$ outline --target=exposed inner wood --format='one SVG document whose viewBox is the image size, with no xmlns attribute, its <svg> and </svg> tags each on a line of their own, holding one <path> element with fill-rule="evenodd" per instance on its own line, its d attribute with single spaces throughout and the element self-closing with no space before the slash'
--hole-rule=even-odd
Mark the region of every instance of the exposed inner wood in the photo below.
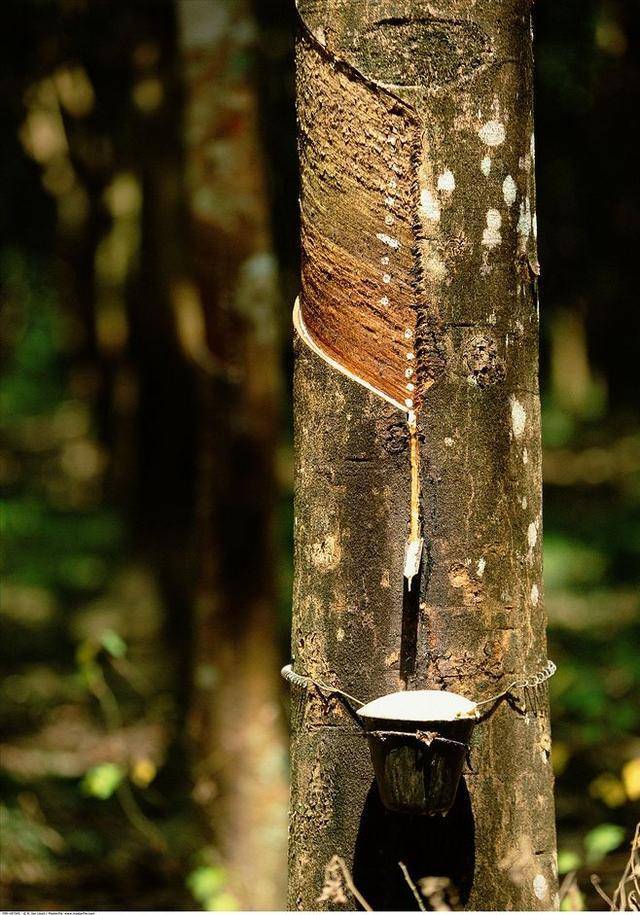
<svg viewBox="0 0 640 915">
<path fill-rule="evenodd" d="M 420 141 L 420 126 L 411 108 L 389 93 L 373 88 L 344 65 L 336 65 L 308 35 L 302 35 L 298 58 L 302 244 L 302 277 L 301 310 L 306 329 L 321 349 L 356 376 L 410 410 L 420 403 L 421 388 L 416 355 L 417 314 L 421 295 L 416 269 L 414 224 L 417 206 L 415 152 Z"/>
</svg>

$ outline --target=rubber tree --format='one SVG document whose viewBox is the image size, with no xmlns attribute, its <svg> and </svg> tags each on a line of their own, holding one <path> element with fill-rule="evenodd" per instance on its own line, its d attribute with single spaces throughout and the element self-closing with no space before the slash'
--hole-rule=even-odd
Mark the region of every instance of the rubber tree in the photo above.
<svg viewBox="0 0 640 915">
<path fill-rule="evenodd" d="M 296 439 L 295 572 L 292 647 L 294 670 L 367 701 L 398 689 L 446 688 L 479 701 L 547 662 L 541 569 L 541 462 L 538 381 L 538 329 L 533 127 L 531 3 L 527 0 L 440 0 L 301 0 L 297 64 L 302 236 L 301 298 L 296 309 L 295 430 Z M 415 909 L 418 904 L 398 864 L 403 861 L 412 880 L 444 878 L 422 886 L 445 886 L 448 903 L 474 910 L 544 910 L 557 906 L 553 794 L 546 694 L 535 712 L 525 704 L 502 702 L 479 729 L 454 807 L 446 817 L 407 817 L 381 808 L 365 740 L 340 701 L 294 688 L 288 903 L 292 909 L 330 908 L 354 902 L 332 888 L 330 861 L 342 856 L 359 891 L 374 909 Z"/>
<path fill-rule="evenodd" d="M 191 272 L 174 284 L 174 300 L 182 342 L 198 371 L 200 400 L 198 592 L 193 634 L 195 676 L 188 723 L 195 760 L 195 797 L 204 807 L 235 904 L 244 909 L 278 909 L 284 900 L 286 869 L 286 737 L 282 716 L 277 640 L 277 576 L 275 528 L 278 487 L 275 467 L 282 396 L 278 321 L 278 277 L 271 242 L 257 122 L 257 100 L 251 67 L 256 31 L 248 2 L 221 4 L 215 0 L 182 0 L 178 4 L 185 107 L 184 144 Z M 229 898 L 221 896 L 216 904 L 229 908 Z"/>
</svg>

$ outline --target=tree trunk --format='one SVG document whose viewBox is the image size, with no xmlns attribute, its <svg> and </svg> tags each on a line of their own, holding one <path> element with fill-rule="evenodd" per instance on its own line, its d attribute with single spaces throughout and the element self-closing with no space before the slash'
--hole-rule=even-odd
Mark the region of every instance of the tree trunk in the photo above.
<svg viewBox="0 0 640 915">
<path fill-rule="evenodd" d="M 547 662 L 541 572 L 541 469 L 538 381 L 530 3 L 520 0 L 473 4 L 444 0 L 437 9 L 422 0 L 352 0 L 346 3 L 300 0 L 301 25 L 298 46 L 298 106 L 301 168 L 302 280 L 295 379 L 296 477 L 293 655 L 295 671 L 330 683 L 366 701 L 398 689 L 446 688 L 478 700 L 499 692 L 515 678 L 538 670 Z M 546 700 L 525 714 L 504 703 L 481 725 L 454 807 L 446 817 L 410 817 L 381 808 L 366 743 L 341 704 L 294 689 L 290 826 L 290 908 L 306 909 L 339 905 L 341 896 L 325 884 L 325 868 L 336 853 L 345 860 L 362 895 L 374 909 L 416 909 L 416 901 L 397 862 L 404 862 L 413 880 L 441 876 L 450 880 L 444 896 L 470 910 L 544 910 L 557 906 L 550 736 Z M 410 432 L 403 408 L 417 412 L 420 465 L 422 563 L 413 582 L 403 577 L 411 501 Z"/>
<path fill-rule="evenodd" d="M 189 725 L 197 759 L 195 796 L 205 808 L 228 880 L 228 889 L 242 909 L 278 909 L 285 897 L 286 825 L 286 740 L 280 707 L 281 687 L 277 641 L 277 563 L 274 530 L 278 495 L 275 467 L 281 392 L 277 319 L 277 270 L 271 246 L 257 132 L 256 98 L 250 68 L 255 28 L 245 2 L 220 4 L 215 0 L 181 0 L 179 6 L 185 89 L 185 150 L 190 224 L 190 251 L 196 283 L 178 282 L 173 290 L 182 340 L 201 373 L 202 433 L 199 502 L 201 566 L 195 624 L 195 681 Z"/>
</svg>

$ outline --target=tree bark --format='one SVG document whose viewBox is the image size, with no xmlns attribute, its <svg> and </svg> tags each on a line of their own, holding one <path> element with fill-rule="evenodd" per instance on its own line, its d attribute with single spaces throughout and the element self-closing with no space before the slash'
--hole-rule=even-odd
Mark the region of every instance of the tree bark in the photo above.
<svg viewBox="0 0 640 915">
<path fill-rule="evenodd" d="M 334 361 L 397 402 L 399 389 L 397 333 L 406 319 L 407 287 L 414 291 L 416 372 L 407 395 L 417 412 L 421 459 L 421 532 L 425 542 L 421 572 L 409 591 L 402 575 L 410 505 L 409 435 L 406 414 L 320 357 L 298 337 L 294 387 L 296 451 L 295 571 L 292 645 L 295 671 L 338 686 L 365 701 L 402 688 L 447 688 L 476 700 L 486 698 L 547 662 L 541 570 L 541 468 L 539 411 L 530 3 L 526 0 L 444 1 L 437 5 L 406 0 L 302 0 L 298 60 L 302 233 L 302 310 L 310 335 Z M 416 902 L 398 864 L 403 860 L 412 878 L 448 877 L 448 898 L 471 910 L 544 910 L 557 906 L 554 817 L 547 700 L 525 714 L 503 702 L 481 727 L 454 807 L 446 817 L 408 817 L 383 810 L 377 794 L 366 743 L 341 704 L 294 688 L 289 891 L 290 909 L 339 908 L 341 895 L 324 890 L 325 868 L 336 853 L 346 860 L 358 889 L 374 909 L 416 909 Z M 403 250 L 408 225 L 413 235 L 411 264 Z"/>
<path fill-rule="evenodd" d="M 275 526 L 278 492 L 275 467 L 282 393 L 279 355 L 277 269 L 271 247 L 257 127 L 256 97 L 250 66 L 256 29 L 245 2 L 220 4 L 215 0 L 183 0 L 178 4 L 185 87 L 185 151 L 190 229 L 189 249 L 195 280 L 175 284 L 174 297 L 183 342 L 200 371 L 202 436 L 199 487 L 200 567 L 194 638 L 195 660 L 194 692 L 190 713 L 190 731 L 195 753 L 195 798 L 204 806 L 235 902 L 243 909 L 278 909 L 284 900 L 286 861 L 286 740 L 280 705 L 281 687 L 277 641 L 277 569 Z"/>
</svg>

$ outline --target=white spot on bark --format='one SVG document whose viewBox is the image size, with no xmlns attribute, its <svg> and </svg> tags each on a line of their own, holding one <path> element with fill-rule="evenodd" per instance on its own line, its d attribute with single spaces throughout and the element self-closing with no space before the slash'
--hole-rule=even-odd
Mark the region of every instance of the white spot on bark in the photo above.
<svg viewBox="0 0 640 915">
<path fill-rule="evenodd" d="M 519 238 L 521 250 L 526 250 L 527 245 L 532 229 L 532 220 L 530 200 L 527 196 L 520 204 L 520 211 L 517 226 L 517 231 Z"/>
<path fill-rule="evenodd" d="M 500 121 L 494 120 L 490 120 L 484 124 L 482 128 L 478 131 L 478 135 L 487 146 L 499 146 L 504 142 L 506 134 L 504 125 Z"/>
<path fill-rule="evenodd" d="M 342 641 L 344 639 L 345 633 L 344 629 L 341 627 L 339 627 L 336 633 L 336 637 L 338 641 Z"/>
<path fill-rule="evenodd" d="M 491 169 L 491 159 L 489 156 L 485 156 L 481 161 L 480 167 L 482 172 L 485 177 L 489 177 Z"/>
<path fill-rule="evenodd" d="M 341 557 L 341 549 L 339 541 L 336 535 L 329 534 L 322 541 L 312 544 L 311 549 L 311 556 L 313 564 L 318 568 L 322 570 L 330 570 L 334 569 L 339 565 Z"/>
<path fill-rule="evenodd" d="M 450 193 L 454 191 L 456 185 L 454 175 L 451 170 L 447 169 L 438 177 L 437 186 L 438 191 L 441 191 Z"/>
<path fill-rule="evenodd" d="M 537 898 L 542 901 L 548 896 L 548 887 L 546 879 L 542 874 L 537 874 L 533 881 L 533 886 L 534 892 Z"/>
<path fill-rule="evenodd" d="M 523 459 L 523 464 L 526 465 L 528 464 L 528 452 L 526 448 L 523 449 L 522 461 Z"/>
<path fill-rule="evenodd" d="M 401 246 L 397 239 L 391 237 L 383 233 L 379 233 L 375 235 L 381 242 L 387 245 L 391 248 L 396 250 Z"/>
<path fill-rule="evenodd" d="M 533 607 L 537 607 L 539 599 L 539 591 L 538 586 L 534 583 L 531 588 L 530 596 Z"/>
<path fill-rule="evenodd" d="M 528 501 L 526 496 L 523 496 L 521 502 L 522 508 L 526 510 L 526 509 L 528 505 Z"/>
<path fill-rule="evenodd" d="M 450 437 L 444 437 L 444 442 L 447 447 L 451 447 L 454 443 L 454 439 Z"/>
<path fill-rule="evenodd" d="M 438 201 L 427 188 L 423 188 L 420 195 L 420 205 L 422 212 L 427 219 L 436 222 L 440 220 L 440 205 Z"/>
<path fill-rule="evenodd" d="M 446 265 L 440 256 L 436 252 L 431 252 L 427 254 L 426 253 L 423 261 L 425 272 L 433 278 L 437 280 L 441 280 L 445 278 L 447 274 L 447 270 Z"/>
<path fill-rule="evenodd" d="M 495 209 L 489 209 L 486 215 L 486 227 L 483 232 L 482 244 L 491 249 L 500 245 L 502 240 L 500 230 L 502 222 L 502 218 L 500 212 Z"/>
<path fill-rule="evenodd" d="M 527 153 L 519 158 L 519 168 L 524 171 L 528 173 L 531 171 L 532 162 L 531 161 L 531 157 L 529 153 Z"/>
<path fill-rule="evenodd" d="M 477 563 L 477 573 L 478 577 L 482 578 L 486 567 L 486 561 L 484 557 L 481 557 Z"/>
<path fill-rule="evenodd" d="M 536 523 L 533 520 L 528 527 L 527 536 L 527 540 L 531 551 L 535 546 L 537 542 L 538 532 Z"/>
<path fill-rule="evenodd" d="M 515 181 L 509 174 L 504 180 L 503 185 L 503 194 L 505 202 L 509 207 L 514 203 L 517 197 L 517 187 Z"/>
<path fill-rule="evenodd" d="M 517 438 L 521 437 L 524 431 L 526 423 L 526 412 L 518 400 L 513 395 L 511 398 L 511 413 L 513 434 Z"/>
</svg>

